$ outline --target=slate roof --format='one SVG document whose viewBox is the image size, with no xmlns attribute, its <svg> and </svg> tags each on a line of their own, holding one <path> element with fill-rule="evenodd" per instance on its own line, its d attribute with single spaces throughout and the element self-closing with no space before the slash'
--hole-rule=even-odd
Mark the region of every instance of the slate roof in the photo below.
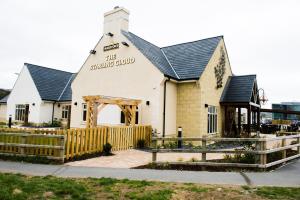
<svg viewBox="0 0 300 200">
<path fill-rule="evenodd" d="M 230 76 L 223 91 L 220 102 L 223 103 L 247 103 L 251 101 L 252 92 L 254 85 L 256 81 L 256 75 L 246 75 L 242 76 Z"/>
<path fill-rule="evenodd" d="M 6 96 L 1 99 L 0 100 L 0 104 L 6 104 L 8 99 L 9 95 Z"/>
<path fill-rule="evenodd" d="M 68 72 L 49 68 L 31 64 L 25 63 L 41 97 L 42 100 L 55 101 L 71 101 L 72 99 L 71 87 L 71 83 L 74 77 L 75 77 L 73 73 Z"/>
<path fill-rule="evenodd" d="M 199 79 L 202 73 L 207 65 L 215 50 L 220 41 L 223 37 L 221 36 L 180 44 L 164 47 L 161 48 L 141 38 L 130 32 L 122 31 L 123 35 L 125 35 L 143 54 L 147 58 L 165 75 L 175 79 L 180 80 Z"/>
</svg>

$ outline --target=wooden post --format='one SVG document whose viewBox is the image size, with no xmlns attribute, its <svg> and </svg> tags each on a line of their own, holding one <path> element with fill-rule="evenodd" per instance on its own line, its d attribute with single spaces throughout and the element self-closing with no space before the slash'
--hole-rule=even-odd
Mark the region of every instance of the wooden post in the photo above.
<svg viewBox="0 0 300 200">
<path fill-rule="evenodd" d="M 282 153 L 282 159 L 285 159 L 286 157 L 286 150 L 283 150 Z M 282 139 L 282 144 L 281 142 L 282 147 L 286 146 L 286 139 Z"/>
<path fill-rule="evenodd" d="M 21 136 L 21 144 L 26 144 L 26 136 Z M 20 153 L 21 155 L 25 155 L 25 148 L 23 147 L 20 148 Z"/>
<path fill-rule="evenodd" d="M 202 149 L 205 150 L 206 150 L 206 143 L 207 145 L 206 136 L 205 134 L 202 138 Z M 206 162 L 206 153 L 202 153 L 201 155 L 202 159 L 201 158 L 202 162 Z"/>
<path fill-rule="evenodd" d="M 258 108 L 257 115 L 257 131 L 260 131 L 260 108 Z"/>
<path fill-rule="evenodd" d="M 154 138 L 152 138 L 152 162 L 156 162 L 157 158 L 157 140 Z"/>
<path fill-rule="evenodd" d="M 251 105 L 249 105 L 249 107 L 247 109 L 247 127 L 248 137 L 250 137 L 251 133 Z"/>
<path fill-rule="evenodd" d="M 241 133 L 241 109 L 239 106 L 238 111 L 238 130 L 240 136 Z"/>
<path fill-rule="evenodd" d="M 86 122 L 86 128 L 90 128 L 90 114 L 91 116 L 90 109 L 90 105 L 91 107 L 90 103 L 91 104 L 89 100 L 87 103 L 87 107 Z"/>
<path fill-rule="evenodd" d="M 59 155 L 61 158 L 61 163 L 64 163 L 65 149 L 65 135 L 64 133 L 64 137 L 60 138 L 59 145 L 63 148 L 61 149 L 60 150 Z"/>
<path fill-rule="evenodd" d="M 300 143 L 300 135 L 298 135 L 297 142 L 299 145 Z M 298 154 L 300 154 L 300 146 L 297 147 Z"/>
<path fill-rule="evenodd" d="M 131 111 L 131 124 L 133 127 L 136 123 L 136 114 L 137 106 L 135 105 L 133 105 Z"/>
<path fill-rule="evenodd" d="M 267 154 L 261 154 L 260 157 L 260 164 L 262 165 L 266 165 L 267 163 Z M 260 149 L 261 151 L 265 151 L 266 149 L 266 141 L 261 141 L 260 144 Z"/>
</svg>

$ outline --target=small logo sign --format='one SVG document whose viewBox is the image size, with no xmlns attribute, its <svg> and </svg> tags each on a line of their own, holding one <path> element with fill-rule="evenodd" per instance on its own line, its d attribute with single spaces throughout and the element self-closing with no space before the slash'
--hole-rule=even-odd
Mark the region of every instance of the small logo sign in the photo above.
<svg viewBox="0 0 300 200">
<path fill-rule="evenodd" d="M 114 49 L 118 49 L 119 47 L 119 43 L 116 43 L 111 45 L 105 46 L 103 47 L 103 51 L 109 51 Z"/>
</svg>

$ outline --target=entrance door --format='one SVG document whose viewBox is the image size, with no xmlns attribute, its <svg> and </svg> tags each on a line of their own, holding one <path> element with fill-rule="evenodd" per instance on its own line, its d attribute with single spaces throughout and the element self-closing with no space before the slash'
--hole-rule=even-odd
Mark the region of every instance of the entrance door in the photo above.
<svg viewBox="0 0 300 200">
<path fill-rule="evenodd" d="M 24 125 L 27 126 L 28 125 L 29 111 L 29 104 L 26 104 L 25 107 L 25 112 L 24 121 Z"/>
</svg>

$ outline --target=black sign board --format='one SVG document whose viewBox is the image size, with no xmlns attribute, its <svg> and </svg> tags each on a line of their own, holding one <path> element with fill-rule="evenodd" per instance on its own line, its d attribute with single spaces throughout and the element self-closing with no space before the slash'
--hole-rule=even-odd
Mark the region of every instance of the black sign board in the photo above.
<svg viewBox="0 0 300 200">
<path fill-rule="evenodd" d="M 115 49 L 118 49 L 119 47 L 119 43 L 116 43 L 111 45 L 105 46 L 103 47 L 103 51 L 107 51 Z"/>
</svg>

